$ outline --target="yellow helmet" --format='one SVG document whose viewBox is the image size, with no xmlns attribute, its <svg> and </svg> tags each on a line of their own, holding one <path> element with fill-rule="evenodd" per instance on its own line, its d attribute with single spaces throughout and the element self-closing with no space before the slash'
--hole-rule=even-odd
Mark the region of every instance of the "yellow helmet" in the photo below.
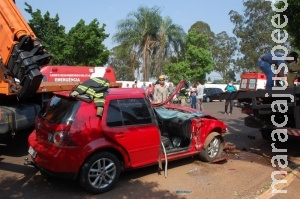
<svg viewBox="0 0 300 199">
<path fill-rule="evenodd" d="M 165 79 L 165 76 L 164 75 L 160 75 L 159 78 L 160 79 Z"/>
</svg>

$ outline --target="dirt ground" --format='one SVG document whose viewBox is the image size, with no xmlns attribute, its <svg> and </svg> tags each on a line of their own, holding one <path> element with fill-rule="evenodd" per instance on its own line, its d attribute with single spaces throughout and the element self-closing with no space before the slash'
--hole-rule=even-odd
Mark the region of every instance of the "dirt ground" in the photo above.
<svg viewBox="0 0 300 199">
<path fill-rule="evenodd" d="M 189 199 L 198 198 L 216 199 L 223 198 L 249 199 L 258 197 L 268 190 L 272 182 L 271 175 L 273 171 L 282 170 L 271 166 L 271 159 L 275 154 L 271 152 L 271 143 L 262 139 L 258 130 L 245 127 L 243 121 L 244 114 L 239 113 L 239 109 L 235 108 L 233 115 L 229 116 L 223 114 L 224 102 L 212 102 L 204 104 L 205 112 L 224 120 L 228 126 L 229 132 L 225 137 L 226 142 L 236 146 L 236 150 L 230 150 L 227 154 L 229 158 L 226 162 L 216 163 L 212 164 L 199 161 L 196 156 L 180 160 L 169 162 L 167 166 L 167 173 L 163 172 L 158 174 L 156 165 L 135 170 L 127 171 L 121 174 L 120 180 L 112 190 L 106 193 L 98 195 L 92 195 L 88 194 L 81 189 L 76 181 L 70 181 L 53 178 L 46 178 L 39 173 L 34 167 L 23 165 L 24 158 L 28 157 L 27 148 L 26 134 L 18 137 L 10 144 L 0 144 L 0 198 L 84 198 L 88 199 L 97 198 L 118 198 L 122 199 L 137 198 L 144 199 L 155 198 L 185 198 Z M 290 160 L 289 166 L 283 169 L 290 173 L 293 169 L 298 168 L 300 151 L 297 147 L 298 140 L 291 140 L 289 143 L 279 146 L 288 148 L 288 156 Z M 278 176 L 281 180 L 285 175 Z M 290 198 L 287 193 L 284 198 Z"/>
</svg>

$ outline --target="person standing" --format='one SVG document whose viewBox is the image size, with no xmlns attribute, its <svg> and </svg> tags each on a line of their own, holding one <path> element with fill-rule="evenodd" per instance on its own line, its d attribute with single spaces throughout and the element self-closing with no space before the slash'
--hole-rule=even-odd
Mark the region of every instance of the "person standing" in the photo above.
<svg viewBox="0 0 300 199">
<path fill-rule="evenodd" d="M 272 65 L 278 67 L 280 64 L 285 63 L 285 59 L 283 59 L 277 60 L 273 59 L 273 55 L 270 53 L 266 53 L 262 55 L 261 55 L 258 60 L 258 65 L 263 72 L 266 76 L 267 77 L 266 88 L 267 90 L 271 90 L 274 85 L 274 81 L 273 77 L 275 77 L 275 75 L 272 69 Z M 283 54 L 276 52 L 273 54 L 277 57 L 283 57 Z"/>
<path fill-rule="evenodd" d="M 189 96 L 189 89 L 183 86 L 182 89 L 181 87 L 178 95 L 178 98 L 180 101 L 181 106 L 186 106 L 188 105 L 187 100 L 187 99 Z"/>
<path fill-rule="evenodd" d="M 203 98 L 205 86 L 201 84 L 201 83 L 199 80 L 197 87 L 197 94 L 196 99 L 197 97 L 198 104 L 200 111 L 203 111 Z"/>
<path fill-rule="evenodd" d="M 197 97 L 196 99 L 197 93 L 197 88 L 196 84 L 193 84 L 191 88 L 190 89 L 191 106 L 191 108 L 192 108 L 196 109 Z"/>
<path fill-rule="evenodd" d="M 172 95 L 175 90 L 175 88 L 172 83 L 169 83 L 169 85 L 168 89 L 169 95 Z"/>
<path fill-rule="evenodd" d="M 153 98 L 154 86 L 150 83 L 146 89 L 146 93 L 148 97 L 150 100 L 151 101 L 153 101 Z"/>
<path fill-rule="evenodd" d="M 233 110 L 233 100 L 231 99 L 226 99 L 225 104 L 225 114 L 231 115 Z M 230 93 L 235 91 L 238 89 L 233 85 L 233 81 L 231 79 L 230 84 L 229 82 L 225 89 L 226 92 Z M 228 107 L 230 104 L 230 109 L 228 113 Z"/>
<path fill-rule="evenodd" d="M 154 103 L 160 103 L 166 100 L 168 96 L 168 87 L 165 83 L 165 77 L 164 75 L 160 75 L 158 81 L 159 83 L 155 85 L 154 90 L 154 96 L 153 94 L 154 99 Z"/>
<path fill-rule="evenodd" d="M 137 84 L 133 83 L 135 84 L 132 84 L 132 88 L 137 88 Z"/>
<path fill-rule="evenodd" d="M 300 63 L 298 61 L 298 53 L 294 52 L 290 52 L 292 53 L 289 53 L 288 57 L 293 57 L 293 60 L 289 60 L 285 61 L 288 63 L 288 68 L 287 79 L 288 87 L 292 87 L 294 86 L 294 82 L 295 80 L 298 76 L 300 69 Z"/>
<path fill-rule="evenodd" d="M 147 86 L 146 87 L 146 82 L 143 82 L 142 86 L 140 87 L 145 90 L 146 90 Z"/>
</svg>

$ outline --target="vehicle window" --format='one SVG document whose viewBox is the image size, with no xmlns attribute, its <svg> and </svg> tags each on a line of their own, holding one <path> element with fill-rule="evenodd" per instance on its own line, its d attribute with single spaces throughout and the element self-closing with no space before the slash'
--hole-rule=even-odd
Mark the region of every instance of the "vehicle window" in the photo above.
<svg viewBox="0 0 300 199">
<path fill-rule="evenodd" d="M 45 120 L 50 123 L 57 124 L 71 124 L 77 111 L 80 105 L 80 101 L 64 98 L 62 98 L 58 96 L 54 96 L 49 102 L 46 106 L 43 107 L 39 114 L 39 117 L 44 119 Z"/>
<path fill-rule="evenodd" d="M 144 99 L 128 99 L 114 100 L 110 101 L 108 109 L 107 119 L 106 124 L 107 122 L 107 126 L 115 127 L 116 126 L 120 126 L 146 124 L 152 123 L 152 118 L 148 107 Z"/>
<path fill-rule="evenodd" d="M 213 89 L 213 93 L 216 94 L 220 93 L 219 92 L 219 90 L 220 89 L 217 88 Z"/>
<path fill-rule="evenodd" d="M 221 89 L 217 89 L 217 92 L 218 94 L 223 92 L 223 90 Z"/>
<path fill-rule="evenodd" d="M 240 88 L 242 89 L 246 89 L 247 85 L 247 83 L 248 79 L 242 79 L 241 81 Z"/>
<path fill-rule="evenodd" d="M 252 78 L 254 79 L 250 79 L 249 81 L 249 85 L 248 88 L 251 89 L 255 89 L 256 85 L 256 79 Z"/>
<path fill-rule="evenodd" d="M 106 119 L 107 126 L 112 126 L 110 127 L 117 126 L 122 126 L 123 122 L 122 120 L 121 111 L 118 105 L 118 101 L 116 100 L 111 100 L 109 104 L 107 116 L 107 121 Z"/>
</svg>

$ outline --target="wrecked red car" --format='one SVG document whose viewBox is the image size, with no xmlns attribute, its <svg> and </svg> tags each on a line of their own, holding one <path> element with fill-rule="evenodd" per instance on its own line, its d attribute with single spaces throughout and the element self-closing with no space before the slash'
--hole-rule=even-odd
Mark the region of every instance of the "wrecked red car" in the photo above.
<svg viewBox="0 0 300 199">
<path fill-rule="evenodd" d="M 77 179 L 82 187 L 90 193 L 102 193 L 111 189 L 116 183 L 122 170 L 148 166 L 194 155 L 198 155 L 201 160 L 210 162 L 219 158 L 223 150 L 224 144 L 223 136 L 227 129 L 225 124 L 220 120 L 205 113 L 190 108 L 169 104 L 161 106 L 154 106 L 147 97 L 144 90 L 139 88 L 112 88 L 107 91 L 102 117 L 97 117 L 94 103 L 78 98 L 69 97 L 69 92 L 58 92 L 41 111 L 38 115 L 35 122 L 35 129 L 28 138 L 30 159 L 24 163 L 33 165 L 40 170 L 42 174 L 54 176 L 61 178 Z"/>
</svg>

